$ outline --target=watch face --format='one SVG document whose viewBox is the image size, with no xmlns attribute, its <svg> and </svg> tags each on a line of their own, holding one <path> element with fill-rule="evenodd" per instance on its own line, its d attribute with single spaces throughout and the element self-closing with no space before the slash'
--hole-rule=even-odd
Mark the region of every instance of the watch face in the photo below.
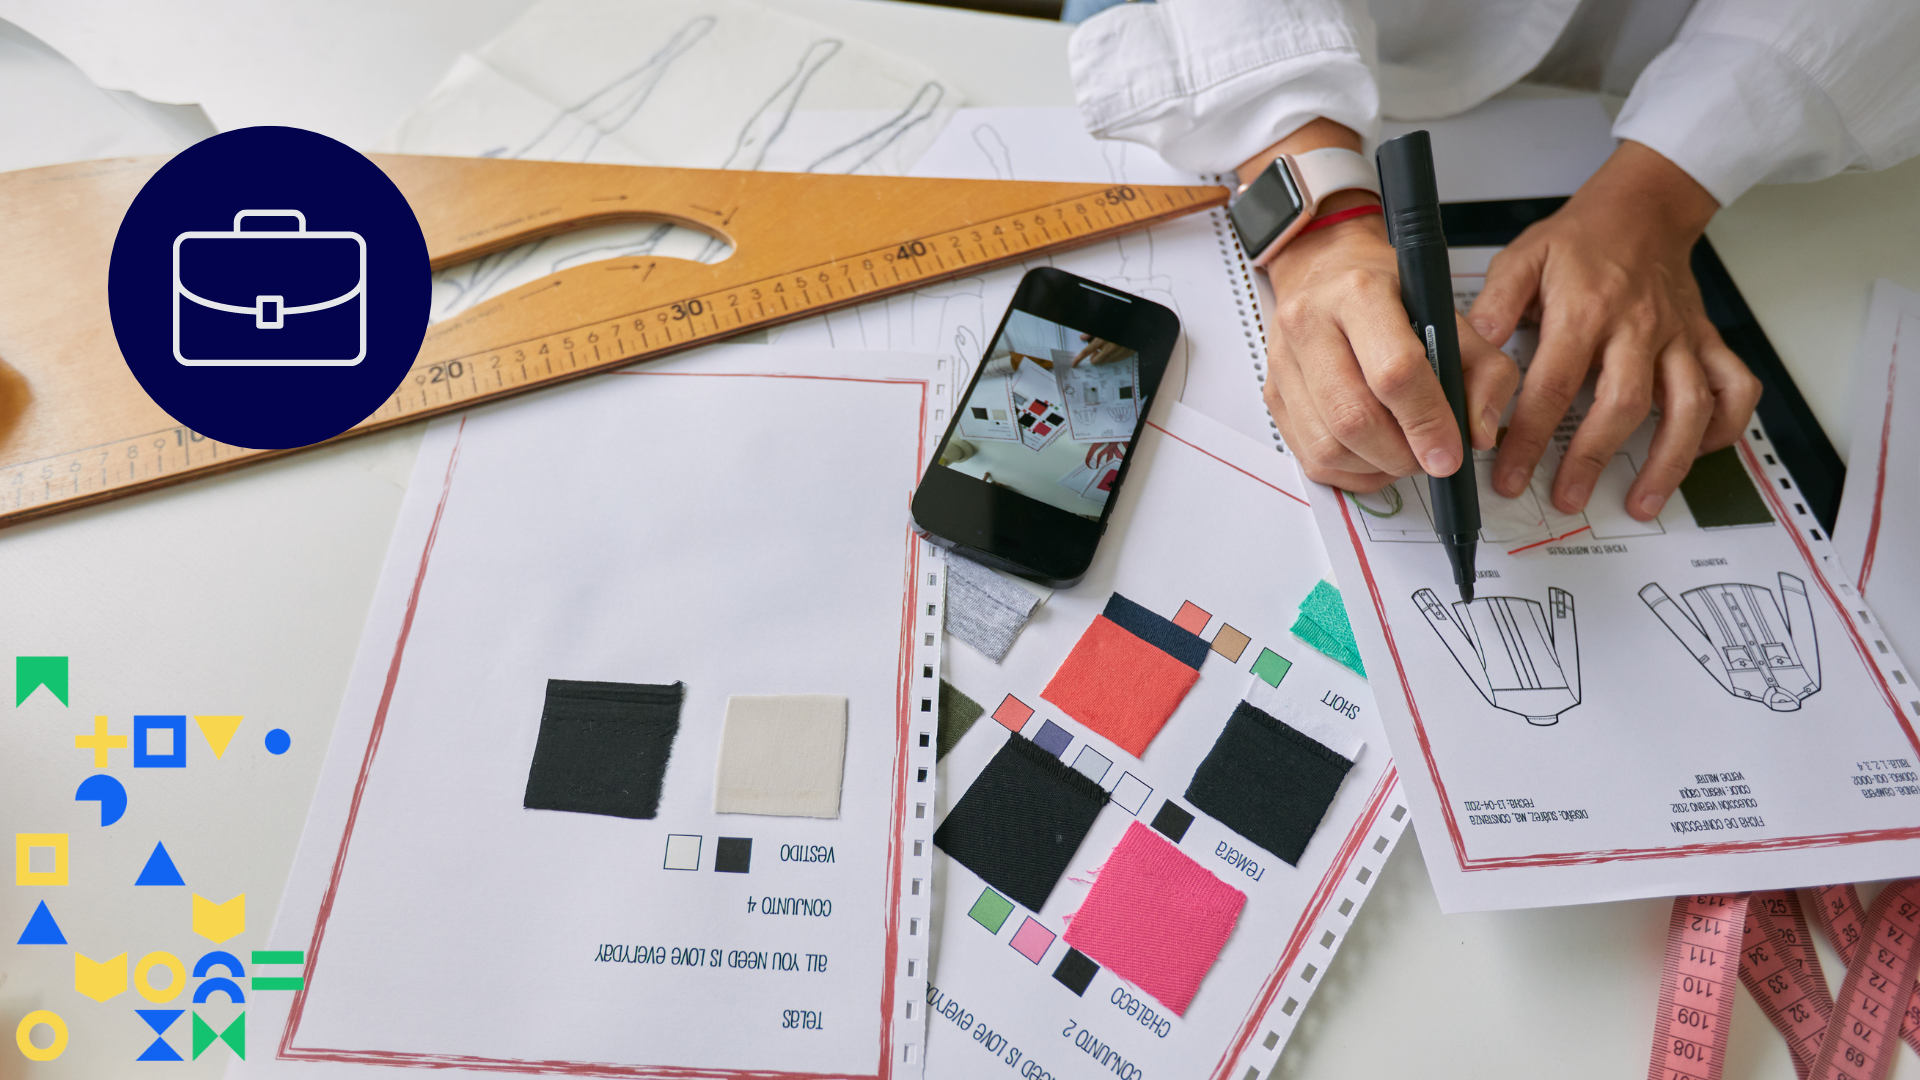
<svg viewBox="0 0 1920 1080">
<path fill-rule="evenodd" d="M 1276 159 L 1230 205 L 1229 214 L 1245 250 L 1250 257 L 1257 257 L 1294 222 L 1305 209 L 1303 199 L 1291 173 L 1283 161 Z"/>
</svg>

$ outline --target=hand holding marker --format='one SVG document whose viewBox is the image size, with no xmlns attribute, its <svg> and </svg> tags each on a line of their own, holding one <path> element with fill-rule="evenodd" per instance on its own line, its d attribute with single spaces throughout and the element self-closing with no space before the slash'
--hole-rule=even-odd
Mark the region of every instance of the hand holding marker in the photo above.
<svg viewBox="0 0 1920 1080">
<path fill-rule="evenodd" d="M 1450 476 L 1428 478 L 1435 529 L 1447 553 L 1462 601 L 1472 601 L 1475 577 L 1474 560 L 1480 521 L 1471 439 L 1466 416 L 1466 395 L 1453 307 L 1450 268 L 1441 220 L 1429 136 L 1423 129 L 1380 144 L 1376 155 L 1389 240 L 1396 249 L 1402 299 L 1416 336 L 1424 343 L 1428 358 L 1454 416 L 1463 450 L 1461 464 Z"/>
</svg>

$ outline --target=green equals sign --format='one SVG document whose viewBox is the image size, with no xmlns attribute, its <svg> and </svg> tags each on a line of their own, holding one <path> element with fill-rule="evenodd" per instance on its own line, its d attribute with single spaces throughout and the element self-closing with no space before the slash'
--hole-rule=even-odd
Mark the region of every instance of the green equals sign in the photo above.
<svg viewBox="0 0 1920 1080">
<path fill-rule="evenodd" d="M 251 953 L 251 962 L 256 968 L 263 965 L 273 966 L 286 965 L 304 966 L 304 951 L 262 951 L 256 950 Z M 255 975 L 249 979 L 251 989 L 258 991 L 265 990 L 279 990 L 298 991 L 302 989 L 304 981 L 301 976 L 264 976 Z"/>
</svg>

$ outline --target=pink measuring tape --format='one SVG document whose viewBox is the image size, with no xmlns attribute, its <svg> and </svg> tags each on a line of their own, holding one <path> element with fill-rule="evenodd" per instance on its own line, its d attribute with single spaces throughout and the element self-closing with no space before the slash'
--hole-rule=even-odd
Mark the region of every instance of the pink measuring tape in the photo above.
<svg viewBox="0 0 1920 1080">
<path fill-rule="evenodd" d="M 1829 996 L 1802 907 L 1792 892 L 1772 891 L 1730 896 L 1677 897 L 1670 925 L 1649 1080 L 1719 1080 L 1724 1062 L 1735 979 L 1745 985 L 1786 1042 L 1801 1080 L 1882 1080 L 1889 1071 L 1901 1037 L 1920 1050 L 1920 1000 L 1916 1000 L 1915 978 L 1920 974 L 1920 878 L 1891 883 L 1865 912 L 1851 884 L 1814 889 L 1815 917 L 1849 967 L 1837 1000 Z"/>
</svg>

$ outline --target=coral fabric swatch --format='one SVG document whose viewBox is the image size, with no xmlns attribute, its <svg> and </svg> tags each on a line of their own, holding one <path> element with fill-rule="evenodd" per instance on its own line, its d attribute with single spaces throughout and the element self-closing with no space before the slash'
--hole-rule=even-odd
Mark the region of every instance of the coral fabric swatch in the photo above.
<svg viewBox="0 0 1920 1080">
<path fill-rule="evenodd" d="M 1042 697 L 1135 757 L 1140 757 L 1198 679 L 1198 670 L 1143 640 L 1103 615 L 1097 616 L 1042 692 Z"/>
<path fill-rule="evenodd" d="M 1065 942 L 1146 992 L 1177 1015 L 1183 1016 L 1233 930 L 1246 896 L 1222 881 L 1143 824 L 1134 821 L 1110 855 L 1078 913 L 1069 921 Z"/>
</svg>

